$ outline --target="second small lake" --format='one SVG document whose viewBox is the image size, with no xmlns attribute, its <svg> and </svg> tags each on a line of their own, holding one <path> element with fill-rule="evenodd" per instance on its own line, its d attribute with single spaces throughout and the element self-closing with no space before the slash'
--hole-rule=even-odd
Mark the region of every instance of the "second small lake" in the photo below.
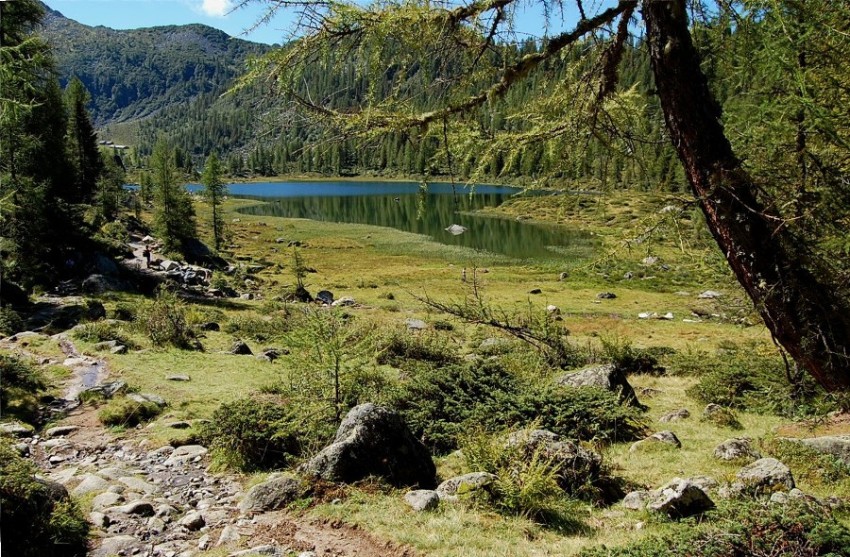
<svg viewBox="0 0 850 557">
<path fill-rule="evenodd" d="M 588 254 L 594 244 L 589 236 L 556 227 L 472 213 L 480 208 L 497 206 L 520 191 L 506 186 L 478 185 L 474 189 L 443 183 L 429 183 L 426 188 L 415 182 L 271 182 L 228 185 L 229 193 L 234 197 L 261 200 L 265 203 L 239 209 L 244 214 L 307 219 L 332 222 L 377 225 L 428 236 L 440 243 L 467 247 L 521 259 L 541 259 L 564 260 Z M 445 230 L 453 225 L 462 226 L 466 230 L 458 235 Z"/>
</svg>

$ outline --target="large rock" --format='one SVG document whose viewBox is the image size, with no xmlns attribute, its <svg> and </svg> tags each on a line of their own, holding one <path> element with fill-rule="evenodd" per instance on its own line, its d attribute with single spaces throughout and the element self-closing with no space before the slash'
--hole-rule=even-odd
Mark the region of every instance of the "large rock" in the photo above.
<svg viewBox="0 0 850 557">
<path fill-rule="evenodd" d="M 230 354 L 237 355 L 252 355 L 253 353 L 248 344 L 241 340 L 237 340 L 232 346 L 230 350 Z"/>
<path fill-rule="evenodd" d="M 657 421 L 664 423 L 679 421 L 690 417 L 690 412 L 685 408 L 683 408 L 664 415 Z"/>
<path fill-rule="evenodd" d="M 633 443 L 629 449 L 629 452 L 635 452 L 647 449 L 658 448 L 662 448 L 677 449 L 681 448 L 681 443 L 677 436 L 672 431 L 667 430 L 654 433 L 648 437 Z"/>
<path fill-rule="evenodd" d="M 789 491 L 795 487 L 795 481 L 789 468 L 781 462 L 773 458 L 762 458 L 740 470 L 736 475 L 736 479 L 731 488 L 731 495 L 751 495 L 755 496 L 769 494 L 778 491 Z"/>
<path fill-rule="evenodd" d="M 837 459 L 850 466 L 850 435 L 838 435 L 834 436 L 827 436 L 804 439 L 783 439 L 783 441 L 794 442 L 799 443 L 818 452 L 834 456 Z"/>
<path fill-rule="evenodd" d="M 30 437 L 34 432 L 34 428 L 30 425 L 15 421 L 11 421 L 0 424 L 0 435 L 7 435 L 17 437 Z"/>
<path fill-rule="evenodd" d="M 184 464 L 194 460 L 197 458 L 203 457 L 208 451 L 205 447 L 198 445 L 185 445 L 175 449 L 164 463 L 166 465 L 175 465 Z"/>
<path fill-rule="evenodd" d="M 267 512 L 283 508 L 290 503 L 306 495 L 308 488 L 300 479 L 287 475 L 273 478 L 255 486 L 250 489 L 239 504 L 239 509 L 243 514 Z"/>
<path fill-rule="evenodd" d="M 671 518 L 677 519 L 701 513 L 714 507 L 714 503 L 699 486 L 687 479 L 675 478 L 654 493 L 652 499 L 647 505 L 647 509 L 665 514 Z"/>
<path fill-rule="evenodd" d="M 453 502 L 464 496 L 468 497 L 487 489 L 499 478 L 495 475 L 487 472 L 472 472 L 446 480 L 437 487 L 436 492 L 441 500 Z"/>
<path fill-rule="evenodd" d="M 304 465 L 305 471 L 331 481 L 352 482 L 371 476 L 382 477 L 395 486 L 418 486 L 428 488 L 434 485 L 436 469 L 430 454 L 424 445 L 415 438 L 399 414 L 386 408 L 369 403 L 354 407 L 342 422 L 331 445 L 327 446 Z"/>
<path fill-rule="evenodd" d="M 597 453 L 584 448 L 574 441 L 566 440 L 554 433 L 547 430 L 523 430 L 512 433 L 507 440 L 509 446 L 520 446 L 524 450 L 526 458 L 532 458 L 535 453 L 559 466 L 558 482 L 561 488 L 570 493 L 588 483 L 598 479 L 602 464 L 602 457 Z"/>
<path fill-rule="evenodd" d="M 617 393 L 621 403 L 625 402 L 634 406 L 640 406 L 634 390 L 627 380 L 624 373 L 614 364 L 592 365 L 560 377 L 557 382 L 562 385 L 574 387 L 594 387 Z"/>
<path fill-rule="evenodd" d="M 110 484 L 104 479 L 94 474 L 86 474 L 81 481 L 72 491 L 72 495 L 78 497 L 90 493 L 98 493 L 106 491 L 109 487 Z"/>
<path fill-rule="evenodd" d="M 718 459 L 727 461 L 740 460 L 756 460 L 763 457 L 752 445 L 752 440 L 748 438 L 732 438 L 726 440 L 714 448 L 714 457 Z"/>
</svg>

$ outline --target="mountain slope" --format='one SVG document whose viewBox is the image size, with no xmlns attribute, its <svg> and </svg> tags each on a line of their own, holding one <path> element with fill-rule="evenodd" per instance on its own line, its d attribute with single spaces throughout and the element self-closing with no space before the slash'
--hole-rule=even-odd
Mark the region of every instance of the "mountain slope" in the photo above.
<svg viewBox="0 0 850 557">
<path fill-rule="evenodd" d="M 170 106 L 190 102 L 202 94 L 220 94 L 242 73 L 248 58 L 265 52 L 271 47 L 231 37 L 221 31 L 199 24 L 157 27 L 131 30 L 115 30 L 100 26 L 90 27 L 64 17 L 61 13 L 45 6 L 43 35 L 53 47 L 63 87 L 74 74 L 80 78 L 92 96 L 92 113 L 97 126 L 149 117 Z"/>
</svg>

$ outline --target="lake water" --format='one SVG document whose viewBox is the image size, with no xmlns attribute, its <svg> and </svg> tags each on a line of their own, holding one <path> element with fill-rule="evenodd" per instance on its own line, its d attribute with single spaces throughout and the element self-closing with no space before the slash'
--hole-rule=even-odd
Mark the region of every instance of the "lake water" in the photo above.
<svg viewBox="0 0 850 557">
<path fill-rule="evenodd" d="M 442 183 L 431 183 L 424 189 L 414 182 L 329 182 L 272 182 L 228 185 L 229 193 L 234 197 L 262 200 L 266 203 L 240 209 L 241 213 L 344 223 L 377 225 L 428 236 L 443 244 L 462 246 L 523 259 L 570 259 L 589 254 L 593 243 L 588 235 L 568 231 L 561 227 L 533 224 L 512 219 L 478 215 L 468 213 L 489 206 L 497 206 L 520 190 L 511 187 L 480 185 L 471 190 L 466 187 Z M 459 225 L 467 229 L 461 234 L 455 235 L 445 230 L 452 225 Z"/>
</svg>

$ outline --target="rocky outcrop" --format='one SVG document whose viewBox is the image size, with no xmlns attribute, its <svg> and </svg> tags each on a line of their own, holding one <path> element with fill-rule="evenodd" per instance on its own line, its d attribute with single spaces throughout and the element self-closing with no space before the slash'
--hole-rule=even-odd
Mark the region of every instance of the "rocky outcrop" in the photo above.
<svg viewBox="0 0 850 557">
<path fill-rule="evenodd" d="M 415 438 L 399 414 L 386 408 L 369 403 L 354 407 L 340 425 L 333 442 L 308 461 L 302 468 L 306 472 L 335 482 L 353 482 L 369 476 L 378 476 L 396 486 L 417 486 L 427 488 L 434 485 L 436 470 L 432 457 L 425 446 Z"/>
</svg>

